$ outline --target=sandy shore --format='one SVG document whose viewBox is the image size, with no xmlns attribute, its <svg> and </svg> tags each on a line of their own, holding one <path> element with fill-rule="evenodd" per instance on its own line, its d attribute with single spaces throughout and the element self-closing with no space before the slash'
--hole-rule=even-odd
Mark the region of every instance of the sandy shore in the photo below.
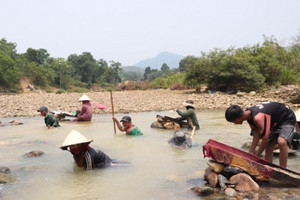
<svg viewBox="0 0 300 200">
<path fill-rule="evenodd" d="M 157 90 L 153 90 L 117 91 L 113 91 L 113 97 L 114 109 L 115 113 L 140 112 L 169 110 L 179 108 L 182 102 L 187 99 L 193 99 L 197 109 L 209 109 L 226 108 L 232 104 L 237 104 L 243 107 L 251 106 L 264 101 L 279 101 L 289 104 L 283 99 L 275 99 L 263 94 L 249 93 L 242 93 L 231 95 L 218 92 L 212 94 L 204 93 L 195 93 L 195 90 L 183 90 L 179 91 L 161 89 Z M 0 117 L 35 116 L 40 115 L 37 111 L 38 108 L 43 105 L 47 106 L 51 110 L 55 110 L 59 109 L 66 112 L 72 112 L 77 109 L 81 109 L 81 103 L 77 100 L 84 94 L 78 93 L 68 93 L 62 94 L 46 93 L 28 92 L 28 93 L 9 95 L 0 95 Z M 90 92 L 85 94 L 92 99 L 91 104 L 94 106 L 99 103 L 108 106 L 107 112 L 111 112 L 111 107 L 110 92 Z M 104 111 L 94 108 L 94 113 L 103 113 Z"/>
</svg>

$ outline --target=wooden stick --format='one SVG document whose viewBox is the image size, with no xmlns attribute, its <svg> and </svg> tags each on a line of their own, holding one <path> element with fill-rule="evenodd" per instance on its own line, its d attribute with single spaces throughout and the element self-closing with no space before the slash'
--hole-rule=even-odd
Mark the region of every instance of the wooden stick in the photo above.
<svg viewBox="0 0 300 200">
<path fill-rule="evenodd" d="M 191 138 L 192 140 L 195 130 L 196 126 L 193 126 L 193 129 L 191 134 Z"/>
<path fill-rule="evenodd" d="M 110 89 L 111 106 L 112 106 L 112 115 L 114 118 L 114 110 L 113 99 L 112 92 Z M 115 121 L 113 120 L 114 134 L 116 134 L 116 128 Z"/>
</svg>

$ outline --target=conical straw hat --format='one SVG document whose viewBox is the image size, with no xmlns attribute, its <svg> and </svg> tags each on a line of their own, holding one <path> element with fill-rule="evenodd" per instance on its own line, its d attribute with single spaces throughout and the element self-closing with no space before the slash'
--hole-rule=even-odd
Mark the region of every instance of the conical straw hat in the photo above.
<svg viewBox="0 0 300 200">
<path fill-rule="evenodd" d="M 296 120 L 298 122 L 300 122 L 300 109 L 299 109 L 295 112 Z"/>
<path fill-rule="evenodd" d="M 93 140 L 88 139 L 79 132 L 75 130 L 72 130 L 65 139 L 63 143 L 60 148 L 64 150 L 68 150 L 66 149 L 71 145 L 86 143 L 89 143 L 93 141 Z"/>
<path fill-rule="evenodd" d="M 91 100 L 88 96 L 84 94 L 78 101 L 80 102 L 81 101 L 90 101 Z"/>
</svg>

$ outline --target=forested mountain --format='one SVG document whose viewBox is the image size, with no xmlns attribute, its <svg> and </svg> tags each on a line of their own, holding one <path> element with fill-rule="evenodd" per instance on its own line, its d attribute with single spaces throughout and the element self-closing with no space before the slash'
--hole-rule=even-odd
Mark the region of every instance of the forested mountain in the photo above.
<svg viewBox="0 0 300 200">
<path fill-rule="evenodd" d="M 185 57 L 181 55 L 168 52 L 163 52 L 159 54 L 156 57 L 143 60 L 135 64 L 135 66 L 144 68 L 149 67 L 150 67 L 153 69 L 160 69 L 161 67 L 164 63 L 168 65 L 171 69 L 180 67 L 179 66 L 179 63 L 182 58 L 184 58 Z"/>
</svg>

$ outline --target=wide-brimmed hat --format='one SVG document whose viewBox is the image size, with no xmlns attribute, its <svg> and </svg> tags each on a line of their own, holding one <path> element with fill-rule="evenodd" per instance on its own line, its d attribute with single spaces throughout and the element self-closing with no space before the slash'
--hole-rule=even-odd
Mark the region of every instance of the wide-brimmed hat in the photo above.
<svg viewBox="0 0 300 200">
<path fill-rule="evenodd" d="M 186 107 L 189 106 L 195 108 L 194 101 L 192 100 L 187 100 L 183 102 L 182 105 Z"/>
<path fill-rule="evenodd" d="M 300 122 L 300 109 L 299 109 L 295 112 L 296 120 L 298 122 Z"/>
<path fill-rule="evenodd" d="M 48 111 L 48 108 L 45 106 L 41 106 L 37 111 L 37 112 Z"/>
<path fill-rule="evenodd" d="M 168 140 L 168 143 L 173 145 L 177 147 L 189 148 L 192 147 L 192 139 L 185 133 L 180 131 L 176 131 L 175 133 L 174 131 L 173 137 Z"/>
<path fill-rule="evenodd" d="M 80 102 L 81 101 L 91 101 L 91 100 L 88 96 L 84 94 L 78 101 Z"/>
<path fill-rule="evenodd" d="M 94 140 L 88 139 L 84 136 L 78 131 L 74 130 L 72 130 L 64 140 L 64 141 L 60 148 L 63 150 L 67 150 L 67 148 L 71 145 L 81 144 L 85 143 L 89 143 L 93 141 Z"/>
</svg>

